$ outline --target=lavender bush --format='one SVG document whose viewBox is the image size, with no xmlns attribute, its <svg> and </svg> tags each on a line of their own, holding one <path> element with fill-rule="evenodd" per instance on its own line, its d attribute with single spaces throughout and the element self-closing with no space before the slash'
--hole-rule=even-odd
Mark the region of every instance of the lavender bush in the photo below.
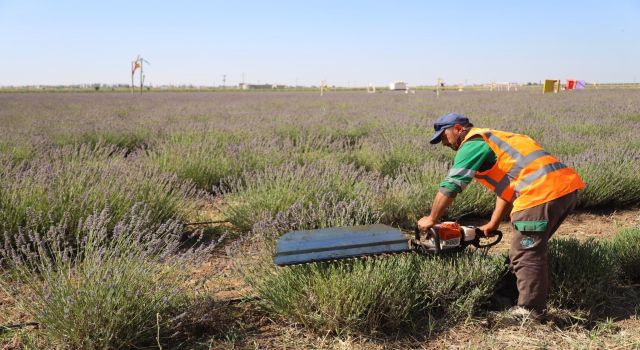
<svg viewBox="0 0 640 350">
<path fill-rule="evenodd" d="M 319 332 L 332 332 L 338 334 L 362 333 L 371 334 L 380 332 L 397 333 L 404 328 L 432 332 L 471 316 L 486 302 L 499 278 L 506 268 L 503 257 L 492 257 L 480 254 L 464 254 L 443 259 L 412 255 L 358 259 L 333 263 L 320 263 L 278 268 L 272 261 L 274 239 L 284 232 L 296 229 L 306 229 L 376 223 L 380 218 L 371 214 L 368 206 L 356 201 L 336 201 L 336 196 L 321 196 L 314 205 L 297 202 L 287 210 L 273 217 L 265 216 L 253 226 L 253 234 L 233 251 L 235 268 L 242 274 L 258 295 L 264 308 Z"/>
<path fill-rule="evenodd" d="M 375 197 L 376 192 L 380 189 L 381 183 L 377 177 L 351 165 L 343 165 L 330 162 L 319 162 L 306 165 L 300 165 L 288 163 L 278 167 L 270 167 L 261 172 L 249 173 L 238 179 L 229 179 L 223 182 L 221 192 L 225 194 L 225 199 L 229 204 L 225 209 L 225 213 L 233 224 L 243 229 L 249 229 L 264 214 L 273 215 L 289 208 L 294 202 L 301 201 L 311 204 L 318 194 L 330 194 L 341 200 L 366 200 Z"/>
<path fill-rule="evenodd" d="M 635 226 L 620 231 L 611 239 L 610 246 L 612 253 L 622 272 L 625 278 L 635 283 L 640 282 L 640 225 Z"/>
<path fill-rule="evenodd" d="M 138 202 L 143 202 L 150 207 L 152 221 L 158 223 L 174 218 L 185 219 L 194 213 L 195 200 L 201 196 L 192 184 L 180 181 L 173 175 L 162 172 L 141 162 L 135 162 L 131 156 L 126 161 L 122 156 L 124 151 L 112 146 L 98 145 L 94 146 L 82 145 L 49 150 L 44 157 L 32 161 L 6 165 L 0 175 L 0 229 L 9 240 L 19 227 L 24 227 L 28 222 L 31 229 L 45 229 L 65 218 L 75 225 L 81 217 L 85 217 L 93 211 L 109 207 L 113 221 L 111 227 Z M 69 239 L 73 239 L 75 226 L 71 226 L 66 234 Z"/>
<path fill-rule="evenodd" d="M 260 275 L 249 280 L 267 310 L 286 316 L 293 322 L 302 324 L 321 333 L 329 331 L 338 334 L 360 333 L 373 334 L 378 332 L 397 333 L 404 329 L 434 330 L 473 314 L 474 309 L 489 296 L 493 287 L 490 282 L 496 280 L 498 265 L 489 259 L 475 261 L 469 257 L 458 257 L 455 264 L 450 260 L 430 260 L 423 257 L 410 255 L 397 257 L 387 257 L 364 261 L 359 260 L 329 264 L 321 263 L 265 270 L 259 270 Z M 447 270 L 447 277 L 443 280 L 431 272 Z M 439 282 L 452 281 L 443 288 L 432 288 L 441 286 Z"/>
<path fill-rule="evenodd" d="M 579 192 L 579 206 L 585 208 L 594 207 L 623 208 L 637 206 L 640 201 L 640 184 L 637 180 L 639 172 L 638 165 L 640 161 L 640 150 L 624 149 L 620 150 L 611 149 L 607 150 L 592 150 L 570 159 L 570 163 L 576 168 L 587 185 L 584 191 Z M 602 175 L 606 172 L 606 176 Z"/>
<path fill-rule="evenodd" d="M 15 299 L 19 308 L 40 324 L 38 335 L 47 347 L 95 349 L 115 349 L 164 344 L 180 325 L 180 321 L 195 294 L 186 289 L 185 282 L 190 277 L 184 268 L 202 260 L 210 248 L 186 249 L 182 245 L 183 227 L 176 221 L 168 221 L 160 225 L 154 222 L 152 210 L 136 205 L 111 228 L 112 215 L 107 208 L 81 219 L 75 232 L 81 238 L 79 246 L 69 245 L 64 238 L 70 224 L 68 217 L 46 230 L 39 230 L 29 227 L 19 228 L 16 236 L 17 246 L 5 245 L 0 251 L 5 269 L 0 271 L 0 288 Z"/>
<path fill-rule="evenodd" d="M 387 223 L 398 224 L 407 227 L 414 225 L 419 218 L 429 213 L 434 195 L 437 193 L 439 184 L 442 179 L 442 173 L 447 171 L 449 164 L 439 161 L 430 161 L 419 166 L 405 166 L 399 169 L 390 181 L 384 191 L 380 201 L 381 210 L 384 214 L 383 221 Z M 491 193 L 485 190 L 478 184 L 472 183 L 456 200 L 447 213 L 450 217 L 460 217 L 466 215 L 486 215 L 492 212 L 494 199 Z"/>
<path fill-rule="evenodd" d="M 52 141 L 56 146 L 75 145 L 89 145 L 94 146 L 100 144 L 110 145 L 122 150 L 127 154 L 139 149 L 146 149 L 153 140 L 151 136 L 148 132 L 142 129 L 134 129 L 130 127 L 115 129 L 112 126 L 103 130 L 92 130 L 87 132 L 79 133 L 72 131 L 68 133 L 55 136 Z"/>
<path fill-rule="evenodd" d="M 609 246 L 602 242 L 591 240 L 581 242 L 574 238 L 569 239 L 554 239 L 549 242 L 549 267 L 551 284 L 549 299 L 550 304 L 560 308 L 576 310 L 584 310 L 591 313 L 611 300 L 615 293 L 615 289 L 620 279 L 620 267 Z"/>
</svg>

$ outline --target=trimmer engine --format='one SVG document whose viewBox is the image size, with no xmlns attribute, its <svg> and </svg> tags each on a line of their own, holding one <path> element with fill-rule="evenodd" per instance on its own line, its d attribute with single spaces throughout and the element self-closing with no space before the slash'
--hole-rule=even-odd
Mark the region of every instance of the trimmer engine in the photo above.
<svg viewBox="0 0 640 350">
<path fill-rule="evenodd" d="M 492 242 L 481 244 L 480 239 L 485 237 L 483 231 L 473 226 L 463 226 L 455 222 L 448 221 L 436 225 L 423 237 L 417 227 L 415 230 L 415 238 L 410 242 L 414 249 L 424 252 L 432 252 L 437 254 L 444 251 L 458 251 L 462 250 L 471 244 L 477 248 L 485 248 L 493 246 L 500 242 L 502 238 L 502 232 L 498 231 L 494 231 L 490 237 L 496 237 Z"/>
</svg>

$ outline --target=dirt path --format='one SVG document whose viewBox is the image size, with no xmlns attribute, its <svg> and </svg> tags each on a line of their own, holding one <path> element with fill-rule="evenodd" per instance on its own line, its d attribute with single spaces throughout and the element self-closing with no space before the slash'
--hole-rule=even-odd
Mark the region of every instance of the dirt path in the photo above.
<svg viewBox="0 0 640 350">
<path fill-rule="evenodd" d="M 606 239 L 610 238 L 623 228 L 640 225 L 640 210 L 626 210 L 595 212 L 577 212 L 569 216 L 562 224 L 554 235 L 554 238 L 562 237 L 564 238 L 573 237 L 582 240 L 590 238 L 601 239 Z M 503 241 L 492 250 L 500 253 L 508 251 L 510 238 L 513 233 L 513 228 L 509 222 L 504 222 L 499 226 L 504 235 Z M 484 221 L 471 220 L 470 224 L 477 225 L 481 225 L 485 223 Z"/>
</svg>

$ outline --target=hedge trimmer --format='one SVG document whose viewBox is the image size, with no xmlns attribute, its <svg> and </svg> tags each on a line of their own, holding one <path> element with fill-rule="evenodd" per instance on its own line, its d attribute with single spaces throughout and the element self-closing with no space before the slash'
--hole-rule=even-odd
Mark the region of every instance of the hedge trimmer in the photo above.
<svg viewBox="0 0 640 350">
<path fill-rule="evenodd" d="M 489 248 L 499 243 L 502 238 L 502 231 L 494 231 L 489 237 L 485 237 L 483 231 L 473 226 L 462 226 L 454 222 L 444 222 L 433 227 L 424 235 L 416 228 L 414 234 L 407 234 L 396 228 L 380 224 L 372 225 L 292 231 L 285 234 L 276 241 L 276 253 L 274 257 L 275 264 L 282 266 L 315 262 L 337 260 L 375 255 L 414 252 L 425 254 L 438 254 L 461 251 L 470 246 L 478 248 Z"/>
</svg>

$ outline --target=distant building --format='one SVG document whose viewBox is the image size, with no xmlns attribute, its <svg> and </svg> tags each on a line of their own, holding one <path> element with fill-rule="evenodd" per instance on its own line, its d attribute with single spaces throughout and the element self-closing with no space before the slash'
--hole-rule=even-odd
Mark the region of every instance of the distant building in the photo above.
<svg viewBox="0 0 640 350">
<path fill-rule="evenodd" d="M 240 83 L 239 85 L 238 83 L 238 88 L 243 90 L 256 89 L 272 89 L 273 85 L 271 84 L 252 84 Z"/>
<path fill-rule="evenodd" d="M 407 85 L 405 82 L 399 81 L 394 82 L 390 83 L 389 88 L 390 90 L 394 91 L 403 90 L 407 90 Z"/>
<path fill-rule="evenodd" d="M 494 82 L 485 86 L 488 86 L 490 91 L 509 91 L 513 90 L 517 92 L 518 91 L 519 83 L 513 82 Z"/>
</svg>

